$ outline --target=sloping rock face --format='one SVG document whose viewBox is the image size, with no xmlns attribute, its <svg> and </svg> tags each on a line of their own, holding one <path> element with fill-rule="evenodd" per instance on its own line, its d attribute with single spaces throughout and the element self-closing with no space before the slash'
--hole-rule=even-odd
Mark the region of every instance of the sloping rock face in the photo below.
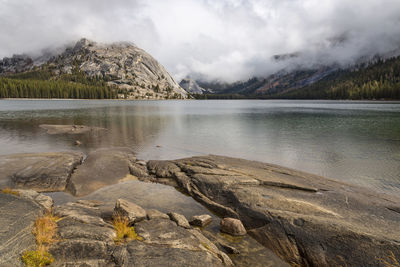
<svg viewBox="0 0 400 267">
<path fill-rule="evenodd" d="M 134 227 L 138 235 L 142 237 L 141 241 L 133 240 L 126 243 L 114 243 L 116 235 L 106 212 L 102 211 L 96 204 L 89 201 L 81 201 L 58 206 L 54 210 L 55 214 L 62 218 L 58 223 L 58 233 L 60 241 L 52 245 L 49 251 L 54 257 L 55 261 L 51 266 L 231 266 L 232 263 L 227 255 L 220 250 L 197 230 L 193 229 L 187 229 L 177 226 L 175 222 L 165 218 L 156 218 L 135 223 Z"/>
<path fill-rule="evenodd" d="M 49 191 L 63 191 L 65 188 L 75 167 L 80 164 L 83 158 L 83 154 L 79 153 L 65 152 L 60 152 L 58 153 L 19 154 L 12 155 L 0 156 L 0 185 L 15 188 L 33 189 L 40 192 Z"/>
<path fill-rule="evenodd" d="M 33 200 L 8 194 L 0 193 L 0 266 L 22 266 L 21 255 L 25 250 L 31 250 L 35 248 L 35 238 L 32 233 L 33 226 L 35 220 L 43 211 L 42 207 Z"/>
<path fill-rule="evenodd" d="M 155 59 L 143 50 L 130 43 L 99 44 L 95 42 L 85 39 L 80 39 L 73 48 L 68 48 L 65 52 L 49 61 L 51 65 L 56 67 L 58 73 L 72 73 L 73 68 L 77 66 L 80 70 L 90 77 L 98 77 L 112 79 L 109 83 L 127 91 L 129 98 L 167 98 L 171 97 L 180 98 L 186 98 L 187 94 L 176 82 L 165 69 L 162 65 L 158 63 Z"/>
<path fill-rule="evenodd" d="M 237 218 L 241 220 L 249 233 L 261 243 L 272 250 L 283 259 L 293 265 L 310 266 L 380 266 L 384 260 L 391 262 L 390 255 L 400 260 L 400 199 L 393 196 L 379 195 L 362 188 L 329 180 L 325 178 L 269 164 L 217 156 L 205 156 L 171 161 L 148 161 L 148 169 L 161 183 L 171 179 L 184 191 L 211 209 L 223 216 Z"/>
<path fill-rule="evenodd" d="M 3 60 L 0 60 L 0 74 L 4 74 L 21 72 L 29 70 L 33 65 L 33 60 L 29 57 L 26 55 L 14 55 L 10 58 L 5 57 Z"/>
<path fill-rule="evenodd" d="M 180 83 L 179 83 L 181 87 L 191 94 L 202 94 L 207 92 L 204 88 L 200 87 L 195 80 L 188 78 L 184 79 L 182 79 Z"/>
</svg>

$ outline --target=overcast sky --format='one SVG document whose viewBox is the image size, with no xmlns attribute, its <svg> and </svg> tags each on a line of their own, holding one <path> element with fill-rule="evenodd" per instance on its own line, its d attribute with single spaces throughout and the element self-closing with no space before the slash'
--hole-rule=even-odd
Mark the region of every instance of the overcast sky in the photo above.
<svg viewBox="0 0 400 267">
<path fill-rule="evenodd" d="M 347 64 L 362 56 L 393 51 L 400 46 L 400 0 L 112 0 L 0 0 L 0 57 L 10 56 L 15 53 L 36 52 L 46 47 L 55 47 L 85 37 L 101 42 L 124 41 L 131 41 L 147 51 L 160 61 L 177 80 L 190 74 L 199 77 L 232 81 L 248 78 L 255 75 L 264 76 L 287 66 L 298 64 L 308 65 L 334 63 Z M 301 53 L 299 58 L 277 62 L 272 59 L 272 55 L 294 53 Z"/>
</svg>

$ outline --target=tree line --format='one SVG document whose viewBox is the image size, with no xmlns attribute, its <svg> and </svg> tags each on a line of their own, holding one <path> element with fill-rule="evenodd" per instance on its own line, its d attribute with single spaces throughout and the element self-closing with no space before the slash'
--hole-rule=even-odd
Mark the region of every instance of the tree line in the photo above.
<svg viewBox="0 0 400 267">
<path fill-rule="evenodd" d="M 108 80 L 97 76 L 91 77 L 87 76 L 76 68 L 74 68 L 71 74 L 66 74 L 54 75 L 50 70 L 46 69 L 32 70 L 34 71 L 8 75 L 0 78 L 0 98 L 62 98 L 85 99 L 110 99 L 117 98 L 117 93 L 115 89 L 108 86 L 106 82 Z"/>
</svg>

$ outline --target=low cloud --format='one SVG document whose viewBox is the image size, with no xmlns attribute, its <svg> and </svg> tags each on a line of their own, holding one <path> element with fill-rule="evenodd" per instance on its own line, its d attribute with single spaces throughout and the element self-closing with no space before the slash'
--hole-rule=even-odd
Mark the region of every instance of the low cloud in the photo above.
<svg viewBox="0 0 400 267">
<path fill-rule="evenodd" d="M 117 0 L 112 2 L 105 0 L 43 0 L 27 1 L 0 0 L 0 58 L 19 53 L 37 53 L 47 47 L 59 47 L 83 37 L 102 42 L 131 41 L 146 50 L 162 63 L 177 80 L 189 75 L 206 79 L 217 79 L 225 81 L 243 80 L 255 76 L 265 76 L 282 68 L 301 65 L 310 66 L 321 64 L 349 64 L 364 56 L 389 53 L 400 50 L 400 1 L 396 0 L 247 0 L 132 0 Z M 297 53 L 295 57 L 288 57 L 284 60 L 276 60 L 272 56 Z"/>
</svg>

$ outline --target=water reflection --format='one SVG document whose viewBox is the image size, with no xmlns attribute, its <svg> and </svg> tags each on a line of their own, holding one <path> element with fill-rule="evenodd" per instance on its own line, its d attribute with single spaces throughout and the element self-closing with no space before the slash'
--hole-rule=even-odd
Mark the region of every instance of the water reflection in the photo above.
<svg viewBox="0 0 400 267">
<path fill-rule="evenodd" d="M 100 147 L 127 146 L 135 150 L 140 158 L 149 159 L 171 159 L 212 153 L 273 163 L 318 174 L 332 178 L 362 185 L 383 191 L 395 193 L 400 193 L 400 103 L 315 101 L 130 101 L 0 101 L 0 154 L 49 151 L 80 150 L 87 152 Z M 94 136 L 90 134 L 78 135 L 48 135 L 44 130 L 39 128 L 39 124 L 81 124 L 106 128 L 106 132 Z M 73 146 L 76 139 L 81 140 L 83 144 L 79 147 Z"/>
</svg>

